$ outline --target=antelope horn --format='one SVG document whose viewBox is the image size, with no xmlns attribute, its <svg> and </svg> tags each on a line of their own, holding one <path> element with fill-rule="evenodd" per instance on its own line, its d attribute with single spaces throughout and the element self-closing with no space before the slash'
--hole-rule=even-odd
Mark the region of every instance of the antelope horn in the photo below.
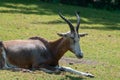
<svg viewBox="0 0 120 80">
<path fill-rule="evenodd" d="M 68 20 L 59 12 L 59 16 L 66 22 L 67 22 L 68 26 L 69 24 L 70 30 L 71 32 L 75 32 L 74 28 L 70 21 Z"/>
<path fill-rule="evenodd" d="M 76 31 L 78 32 L 80 24 L 80 19 L 79 12 L 76 12 L 77 22 Z"/>
</svg>

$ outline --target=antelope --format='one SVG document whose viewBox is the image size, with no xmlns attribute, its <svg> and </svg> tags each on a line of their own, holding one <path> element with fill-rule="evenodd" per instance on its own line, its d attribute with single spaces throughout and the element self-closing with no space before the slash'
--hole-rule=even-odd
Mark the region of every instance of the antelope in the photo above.
<svg viewBox="0 0 120 80">
<path fill-rule="evenodd" d="M 80 47 L 80 46 L 79 42 L 81 37 L 83 37 L 88 34 L 86 33 L 79 33 L 80 19 L 79 13 L 77 12 L 76 11 L 77 21 L 77 25 L 78 26 L 74 27 L 71 22 L 67 19 L 60 13 L 59 14 L 59 15 L 68 25 L 70 29 L 70 31 L 65 33 L 57 33 L 61 38 L 58 39 L 54 41 L 48 41 L 43 38 L 39 37 L 30 37 L 29 39 L 23 40 L 16 40 L 4 41 L 0 41 L 0 65 L 2 69 L 9 69 L 16 68 L 32 70 L 41 70 L 48 73 L 56 73 L 61 72 L 63 71 L 72 73 L 88 77 L 93 77 L 95 76 L 89 73 L 81 72 L 73 69 L 69 67 L 67 67 L 59 66 L 59 61 L 65 53 L 69 50 L 76 55 L 77 58 L 83 58 L 83 53 Z"/>
</svg>

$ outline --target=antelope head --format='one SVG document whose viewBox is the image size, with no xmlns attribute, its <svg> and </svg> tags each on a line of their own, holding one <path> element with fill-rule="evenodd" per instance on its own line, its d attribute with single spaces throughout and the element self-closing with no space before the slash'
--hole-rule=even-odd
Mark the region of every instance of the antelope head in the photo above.
<svg viewBox="0 0 120 80">
<path fill-rule="evenodd" d="M 79 58 L 83 58 L 83 53 L 80 47 L 79 41 L 80 43 L 80 38 L 85 36 L 86 35 L 88 34 L 84 33 L 79 33 L 80 19 L 79 13 L 77 12 L 76 11 L 77 23 L 76 27 L 73 26 L 71 22 L 67 19 L 60 13 L 59 14 L 60 17 L 69 25 L 70 31 L 66 33 L 58 33 L 59 36 L 69 39 L 70 44 L 69 45 L 69 50 L 73 53 Z"/>
</svg>

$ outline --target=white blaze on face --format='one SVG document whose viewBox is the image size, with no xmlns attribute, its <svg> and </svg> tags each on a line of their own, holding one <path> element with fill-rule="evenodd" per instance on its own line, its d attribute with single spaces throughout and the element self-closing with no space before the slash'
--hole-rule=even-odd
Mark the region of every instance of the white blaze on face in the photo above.
<svg viewBox="0 0 120 80">
<path fill-rule="evenodd" d="M 75 37 L 74 35 L 74 37 L 71 41 L 71 48 L 74 53 L 75 53 L 78 58 L 84 57 L 83 56 L 83 54 L 80 48 L 79 40 L 80 40 L 78 36 L 77 37 L 77 33 Z"/>
<path fill-rule="evenodd" d="M 75 51 L 76 55 L 81 56 L 83 56 L 82 52 L 80 48 L 79 42 L 75 42 Z"/>
</svg>

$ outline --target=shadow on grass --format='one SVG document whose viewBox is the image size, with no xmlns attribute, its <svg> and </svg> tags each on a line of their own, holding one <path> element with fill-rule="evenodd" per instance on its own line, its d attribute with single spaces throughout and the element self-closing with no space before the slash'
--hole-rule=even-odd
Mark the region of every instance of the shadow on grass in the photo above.
<svg viewBox="0 0 120 80">
<path fill-rule="evenodd" d="M 102 11 L 93 9 L 77 7 L 76 6 L 72 7 L 74 6 L 68 6 L 60 4 L 44 3 L 39 0 L 24 0 L 26 1 L 22 0 L 0 0 L 0 7 L 5 9 L 0 9 L 0 13 L 6 13 L 19 14 L 17 13 L 21 14 L 25 14 L 30 15 L 28 14 L 43 15 L 57 15 L 59 10 L 62 11 L 63 11 L 63 13 L 67 18 L 70 17 L 68 18 L 75 16 L 74 12 L 76 11 L 80 11 L 80 15 L 82 15 L 81 18 L 81 23 L 83 24 L 87 24 L 92 26 L 90 27 L 86 26 L 82 26 L 82 29 L 88 29 L 105 30 L 120 30 L 120 18 L 117 17 L 120 17 L 120 12 L 116 13 L 112 13 L 107 11 Z M 46 22 L 33 22 L 30 24 L 66 24 L 62 19 L 60 20 L 58 20 Z M 94 27 L 90 24 L 99 24 L 104 26 Z M 77 22 L 76 19 L 70 19 L 72 23 L 76 23 Z"/>
<path fill-rule="evenodd" d="M 56 12 L 57 12 L 55 8 L 56 7 L 57 7 L 57 5 L 55 6 L 51 5 L 53 4 L 44 3 L 39 0 L 24 0 L 26 1 L 22 0 L 0 0 L 0 7 L 3 7 L 7 9 L 4 9 L 0 10 L 0 13 L 11 13 L 15 14 L 20 13 L 25 14 L 29 14 L 44 15 L 51 15 L 52 13 L 52 15 Z M 29 7 L 33 5 L 35 7 Z M 20 5 L 22 6 L 17 6 Z"/>
<path fill-rule="evenodd" d="M 94 22 L 88 23 L 83 20 L 82 21 L 81 23 L 84 24 L 91 25 L 90 27 L 88 26 L 81 26 L 81 29 L 90 29 L 103 30 L 120 30 L 120 29 L 119 25 L 113 23 L 109 23 L 109 25 L 106 21 L 106 23 L 100 22 L 95 24 L 93 23 Z M 42 21 L 44 22 L 39 21 L 37 22 L 33 22 L 30 24 L 65 24 L 67 23 L 61 20 L 53 20 L 55 21 L 50 21 L 46 22 Z M 72 19 L 71 21 L 71 19 L 69 20 L 73 23 L 76 23 L 77 21 Z M 92 26 L 92 24 L 94 25 L 98 24 L 96 25 L 103 25 L 101 26 L 95 26 L 97 27 Z"/>
<path fill-rule="evenodd" d="M 117 28 L 115 24 L 113 27 L 109 27 L 112 25 L 108 25 L 104 27 L 88 27 L 84 26 L 86 27 L 80 27 L 83 29 L 90 29 L 103 30 L 120 30 L 120 27 L 117 26 Z"/>
</svg>

